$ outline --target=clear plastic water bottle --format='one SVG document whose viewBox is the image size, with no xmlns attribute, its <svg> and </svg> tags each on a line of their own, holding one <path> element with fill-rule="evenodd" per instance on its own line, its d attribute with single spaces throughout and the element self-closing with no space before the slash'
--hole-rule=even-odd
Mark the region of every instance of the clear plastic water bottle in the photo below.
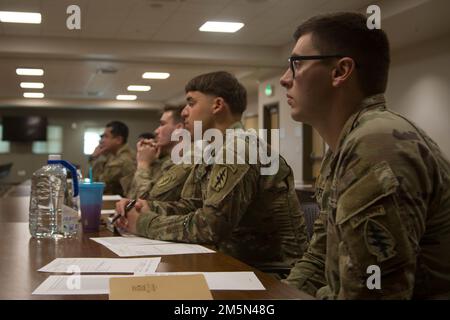
<svg viewBox="0 0 450 320">
<path fill-rule="evenodd" d="M 62 160 L 60 155 L 49 155 L 48 161 L 47 165 L 36 171 L 33 175 L 32 180 L 29 216 L 29 225 L 30 233 L 33 237 L 40 238 L 63 238 L 74 237 L 78 232 L 79 217 L 78 210 L 78 182 L 76 170 L 69 162 Z M 72 174 L 72 178 L 70 182 L 70 189 L 67 183 L 67 172 L 66 167 Z"/>
<path fill-rule="evenodd" d="M 51 163 L 44 166 L 32 174 L 32 180 L 29 213 L 29 229 L 32 236 L 38 238 L 57 238 L 62 237 L 58 229 L 58 220 L 61 220 L 62 208 L 64 200 L 64 195 L 66 187 L 67 172 L 63 165 L 59 163 L 55 164 Z M 49 160 L 61 160 L 61 155 L 49 155 Z"/>
</svg>

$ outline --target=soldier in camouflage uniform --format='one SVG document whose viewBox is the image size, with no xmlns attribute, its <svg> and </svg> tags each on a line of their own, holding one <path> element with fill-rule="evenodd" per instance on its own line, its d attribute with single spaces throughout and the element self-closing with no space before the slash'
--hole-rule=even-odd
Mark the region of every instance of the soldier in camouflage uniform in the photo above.
<svg viewBox="0 0 450 320">
<path fill-rule="evenodd" d="M 173 168 L 174 165 L 171 159 L 171 151 L 177 142 L 171 140 L 171 136 L 174 131 L 184 127 L 183 120 L 181 116 L 182 107 L 165 106 L 161 116 L 159 127 L 155 130 L 156 140 L 143 139 L 137 143 L 137 169 L 133 176 L 125 177 L 122 181 L 123 186 L 127 185 L 127 180 L 132 180 L 128 188 L 127 197 L 133 199 L 141 198 L 145 195 L 147 199 L 160 200 L 162 201 L 179 200 L 182 188 L 191 168 L 190 166 L 181 165 Z"/>
<path fill-rule="evenodd" d="M 383 93 L 386 87 L 389 64 L 389 44 L 383 30 L 367 30 L 365 17 L 355 13 L 340 13 L 312 18 L 300 26 L 295 34 L 296 44 L 293 50 L 290 67 L 281 79 L 281 83 L 286 89 L 294 120 L 305 122 L 315 127 L 330 147 L 324 159 L 316 185 L 316 196 L 320 209 L 311 244 L 301 260 L 292 270 L 286 282 L 323 299 L 412 299 L 450 298 L 450 165 L 436 144 L 417 126 L 405 118 L 387 109 Z"/>
<path fill-rule="evenodd" d="M 104 132 L 101 137 L 101 141 L 89 159 L 89 163 L 92 168 L 93 176 L 93 181 L 100 181 L 105 183 L 104 194 L 116 194 L 123 195 L 124 193 L 120 183 L 120 180 L 124 177 L 134 172 L 136 167 L 135 165 L 133 153 L 127 144 L 128 132 L 128 127 L 123 123 L 119 121 L 113 121 L 107 124 Z"/>
<path fill-rule="evenodd" d="M 136 205 L 136 209 L 129 212 L 126 219 L 122 218 L 118 223 L 119 227 L 125 228 L 130 232 L 154 239 L 213 245 L 219 250 L 256 267 L 265 268 L 272 266 L 285 267 L 291 266 L 301 257 L 306 245 L 306 237 L 304 220 L 294 188 L 292 171 L 283 158 L 279 157 L 279 170 L 273 175 L 261 175 L 261 163 L 253 164 L 208 164 L 204 162 L 195 165 L 184 186 L 180 200 L 175 202 L 148 201 L 148 203 L 141 201 Z M 203 129 L 216 128 L 224 133 L 226 129 L 234 129 L 243 128 L 240 119 L 246 105 L 246 91 L 233 75 L 225 72 L 216 72 L 199 76 L 191 80 L 186 87 L 186 95 L 188 104 L 183 111 L 186 129 L 193 133 L 193 121 L 202 121 Z M 123 207 L 117 207 L 117 211 L 123 214 Z"/>
</svg>

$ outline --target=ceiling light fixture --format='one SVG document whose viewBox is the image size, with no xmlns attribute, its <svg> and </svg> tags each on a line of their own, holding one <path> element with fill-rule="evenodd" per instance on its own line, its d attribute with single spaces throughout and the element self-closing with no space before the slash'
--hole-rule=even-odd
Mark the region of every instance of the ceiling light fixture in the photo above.
<svg viewBox="0 0 450 320">
<path fill-rule="evenodd" d="M 116 98 L 118 100 L 132 101 L 137 99 L 137 96 L 135 95 L 117 95 Z"/>
<path fill-rule="evenodd" d="M 34 89 L 40 89 L 44 88 L 44 83 L 40 82 L 21 82 L 20 85 L 21 88 Z"/>
<path fill-rule="evenodd" d="M 241 29 L 244 25 L 244 23 L 230 22 L 206 21 L 199 29 L 200 31 L 205 32 L 215 32 L 232 33 L 236 32 Z"/>
<path fill-rule="evenodd" d="M 27 92 L 23 93 L 23 95 L 25 98 L 44 98 L 44 93 L 36 92 Z"/>
<path fill-rule="evenodd" d="M 142 76 L 142 78 L 147 79 L 165 79 L 169 78 L 170 74 L 171 73 L 161 72 L 145 72 Z"/>
<path fill-rule="evenodd" d="M 127 88 L 128 91 L 149 91 L 151 90 L 151 86 L 145 85 L 129 85 Z"/>
<path fill-rule="evenodd" d="M 40 24 L 42 19 L 41 20 L 41 15 L 40 13 L 28 12 L 22 12 L 4 11 L 0 11 L 0 21 L 4 23 L 21 23 L 36 24 Z"/>
<path fill-rule="evenodd" d="M 29 68 L 17 68 L 16 70 L 16 74 L 18 75 L 35 76 L 41 76 L 44 74 L 44 70 L 43 69 Z"/>
</svg>

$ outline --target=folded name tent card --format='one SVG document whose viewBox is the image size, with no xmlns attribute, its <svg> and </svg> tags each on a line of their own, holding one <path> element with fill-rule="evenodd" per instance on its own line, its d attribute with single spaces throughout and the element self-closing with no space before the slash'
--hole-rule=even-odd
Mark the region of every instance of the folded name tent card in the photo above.
<svg viewBox="0 0 450 320">
<path fill-rule="evenodd" d="M 156 276 L 132 277 L 117 277 L 109 279 L 109 299 L 112 300 L 212 300 L 212 296 L 207 284 L 205 277 L 201 274 L 190 275 Z"/>
</svg>

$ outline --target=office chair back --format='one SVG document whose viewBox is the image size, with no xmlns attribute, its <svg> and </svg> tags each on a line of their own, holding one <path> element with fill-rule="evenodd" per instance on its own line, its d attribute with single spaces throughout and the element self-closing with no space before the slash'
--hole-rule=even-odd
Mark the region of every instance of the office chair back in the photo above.
<svg viewBox="0 0 450 320">
<path fill-rule="evenodd" d="M 309 202 L 305 203 L 300 204 L 304 214 L 304 215 L 307 232 L 308 240 L 310 240 L 313 234 L 314 228 L 314 223 L 315 221 L 319 215 L 319 211 L 320 211 L 318 204 L 314 202 Z"/>
<path fill-rule="evenodd" d="M 13 163 L 9 163 L 5 164 L 1 164 L 0 167 L 0 179 L 6 178 L 9 174 L 11 170 Z"/>
</svg>

